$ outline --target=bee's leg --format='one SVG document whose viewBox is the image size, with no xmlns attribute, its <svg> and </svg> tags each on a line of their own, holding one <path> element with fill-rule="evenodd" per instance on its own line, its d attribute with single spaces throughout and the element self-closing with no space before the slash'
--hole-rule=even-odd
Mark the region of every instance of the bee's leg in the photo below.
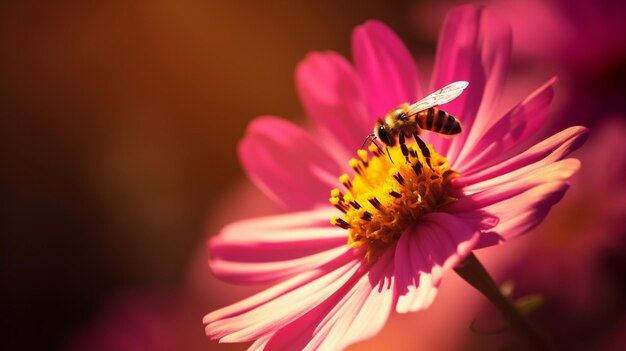
<svg viewBox="0 0 626 351">
<path fill-rule="evenodd" d="M 418 146 L 424 157 L 428 166 L 428 167 L 432 169 L 431 162 L 431 157 L 430 152 L 428 148 L 424 142 L 420 139 L 417 133 L 414 133 L 413 136 L 418 145 Z"/>
<path fill-rule="evenodd" d="M 399 136 L 399 143 L 402 153 L 404 156 L 408 164 L 409 163 L 410 163 L 408 155 L 409 155 L 409 151 L 405 143 L 405 137 L 404 133 L 401 132 Z"/>
</svg>

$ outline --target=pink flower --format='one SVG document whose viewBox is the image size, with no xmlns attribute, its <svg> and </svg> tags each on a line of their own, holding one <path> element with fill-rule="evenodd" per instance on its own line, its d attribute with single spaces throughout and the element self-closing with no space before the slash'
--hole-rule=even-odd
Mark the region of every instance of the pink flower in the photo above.
<svg viewBox="0 0 626 351">
<path fill-rule="evenodd" d="M 312 53 L 297 67 L 296 81 L 313 129 L 312 133 L 277 117 L 259 117 L 249 127 L 239 149 L 242 164 L 254 182 L 290 211 L 286 214 L 236 222 L 227 226 L 209 242 L 213 257 L 209 265 L 217 276 L 238 283 L 278 282 L 274 286 L 254 296 L 204 316 L 207 336 L 225 342 L 254 341 L 250 349 L 339 349 L 377 334 L 393 310 L 399 313 L 422 310 L 432 303 L 443 275 L 476 249 L 505 242 L 527 232 L 538 224 L 569 187 L 567 181 L 579 168 L 578 160 L 564 158 L 583 143 L 588 130 L 581 127 L 571 127 L 521 152 L 519 146 L 543 124 L 553 95 L 553 78 L 504 115 L 494 113 L 507 74 L 511 47 L 510 27 L 485 10 L 469 5 L 451 10 L 444 25 L 429 92 L 455 81 L 471 82 L 464 94 L 441 108 L 460 119 L 464 132 L 449 139 L 428 131 L 420 135 L 429 146 L 432 168 L 427 165 L 425 155 L 415 143 L 406 143 L 410 150 L 405 157 L 398 147 L 389 148 L 389 155 L 369 146 L 373 156 L 361 150 L 355 159 L 350 159 L 374 126 L 375 120 L 403 102 L 414 102 L 423 97 L 418 73 L 410 54 L 393 32 L 381 23 L 371 20 L 355 30 L 353 37 L 354 66 L 334 52 Z M 344 184 L 346 193 L 336 189 Z"/>
</svg>

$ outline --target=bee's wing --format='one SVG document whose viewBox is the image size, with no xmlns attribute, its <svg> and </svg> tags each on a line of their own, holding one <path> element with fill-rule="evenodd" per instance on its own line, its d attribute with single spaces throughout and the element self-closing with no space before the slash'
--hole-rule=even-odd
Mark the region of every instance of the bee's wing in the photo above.
<svg viewBox="0 0 626 351">
<path fill-rule="evenodd" d="M 453 100 L 458 97 L 469 84 L 467 81 L 456 81 L 438 90 L 415 103 L 409 106 L 409 110 L 408 115 L 413 115 L 419 112 L 438 105 L 444 104 Z"/>
</svg>

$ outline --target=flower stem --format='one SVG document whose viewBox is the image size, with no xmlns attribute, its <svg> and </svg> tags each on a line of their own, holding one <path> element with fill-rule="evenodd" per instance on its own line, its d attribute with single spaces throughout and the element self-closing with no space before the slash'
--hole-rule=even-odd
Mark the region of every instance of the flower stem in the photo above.
<svg viewBox="0 0 626 351">
<path fill-rule="evenodd" d="M 508 298 L 503 295 L 487 271 L 472 252 L 468 257 L 457 265 L 454 269 L 459 276 L 482 293 L 501 313 L 509 323 L 511 328 L 534 350 L 553 350 L 547 342 L 511 302 Z"/>
</svg>

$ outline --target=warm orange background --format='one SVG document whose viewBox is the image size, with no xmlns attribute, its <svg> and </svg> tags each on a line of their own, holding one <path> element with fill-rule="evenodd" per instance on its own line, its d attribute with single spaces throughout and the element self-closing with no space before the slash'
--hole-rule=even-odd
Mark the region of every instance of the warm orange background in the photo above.
<svg viewBox="0 0 626 351">
<path fill-rule="evenodd" d="M 220 205 L 216 200 L 244 177 L 236 156 L 236 145 L 250 119 L 261 114 L 273 114 L 300 121 L 302 114 L 293 83 L 293 68 L 309 51 L 332 49 L 348 56 L 352 28 L 369 18 L 377 18 L 393 25 L 403 38 L 413 39 L 410 49 L 433 52 L 434 41 L 424 42 L 411 27 L 411 1 L 316 1 L 307 5 L 288 1 L 246 2 L 242 5 L 224 1 L 183 1 L 45 2 L 20 1 L 0 3 L 0 59 L 3 198 L 2 261 L 4 318 L 11 322 L 4 329 L 10 349 L 53 348 L 71 329 L 88 321 L 109 297 L 128 289 L 147 286 L 166 287 L 178 285 L 190 258 L 205 239 L 204 227 L 207 214 Z"/>
</svg>

